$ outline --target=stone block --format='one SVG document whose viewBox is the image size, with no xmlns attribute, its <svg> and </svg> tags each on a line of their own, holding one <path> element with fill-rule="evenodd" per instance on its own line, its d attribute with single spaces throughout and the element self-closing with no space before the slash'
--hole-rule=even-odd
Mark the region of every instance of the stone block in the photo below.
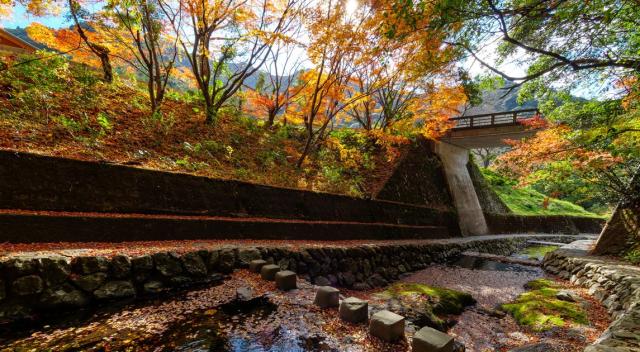
<svg viewBox="0 0 640 352">
<path fill-rule="evenodd" d="M 393 342 L 400 339 L 404 336 L 405 321 L 404 317 L 387 310 L 382 310 L 372 315 L 369 326 L 369 330 L 371 335 L 379 338 L 387 342 Z"/>
<path fill-rule="evenodd" d="M 106 283 L 98 289 L 94 291 L 94 296 L 98 299 L 118 299 L 135 296 L 136 292 L 132 283 L 128 281 L 111 281 Z"/>
<path fill-rule="evenodd" d="M 272 281 L 276 278 L 275 277 L 276 273 L 280 271 L 280 267 L 278 265 L 272 264 L 268 264 L 261 267 L 261 271 L 260 271 L 262 279 Z"/>
<path fill-rule="evenodd" d="M 339 290 L 333 287 L 329 286 L 320 286 L 316 292 L 314 303 L 315 304 L 322 308 L 335 307 L 339 306 Z"/>
<path fill-rule="evenodd" d="M 41 293 L 44 287 L 44 282 L 39 276 L 35 275 L 28 275 L 19 278 L 14 281 L 12 285 L 12 289 L 13 293 L 19 296 L 23 296 Z"/>
<path fill-rule="evenodd" d="M 424 327 L 416 332 L 413 338 L 412 345 L 412 352 L 453 352 L 454 348 L 454 338 L 435 329 L 428 327 Z"/>
<path fill-rule="evenodd" d="M 368 302 L 354 297 L 350 297 L 345 299 L 340 303 L 339 312 L 340 318 L 345 321 L 353 323 L 357 323 L 365 321 L 368 319 Z"/>
<path fill-rule="evenodd" d="M 251 272 L 259 273 L 264 265 L 267 265 L 267 262 L 265 260 L 259 259 L 255 259 L 257 260 L 252 260 L 249 264 L 249 268 Z"/>
<path fill-rule="evenodd" d="M 286 270 L 284 271 L 280 271 L 275 274 L 275 280 L 277 288 L 284 291 L 288 290 L 297 289 L 297 278 L 296 273 L 291 271 Z"/>
</svg>

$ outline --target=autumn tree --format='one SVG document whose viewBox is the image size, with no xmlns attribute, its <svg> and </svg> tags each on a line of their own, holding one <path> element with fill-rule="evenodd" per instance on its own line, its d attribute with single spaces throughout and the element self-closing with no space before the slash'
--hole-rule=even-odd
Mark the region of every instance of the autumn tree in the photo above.
<svg viewBox="0 0 640 352">
<path fill-rule="evenodd" d="M 256 73 L 266 61 L 268 52 L 274 41 L 291 23 L 295 14 L 292 10 L 299 0 L 290 0 L 273 2 L 268 0 L 181 0 L 170 2 L 164 0 L 159 3 L 168 18 L 181 47 L 188 58 L 195 79 L 203 98 L 207 122 L 214 122 L 219 111 L 241 88 L 246 78 Z"/>
<path fill-rule="evenodd" d="M 298 167 L 302 166 L 310 151 L 324 136 L 328 126 L 351 105 L 364 98 L 366 94 L 346 94 L 353 88 L 350 84 L 358 67 L 366 64 L 373 57 L 371 52 L 363 53 L 361 49 L 367 47 L 366 27 L 368 18 L 364 16 L 357 16 L 349 18 L 345 16 L 345 3 L 341 1 L 320 2 L 314 7 L 309 9 L 306 18 L 308 31 L 311 35 L 311 40 L 307 48 L 307 52 L 313 68 L 305 72 L 300 79 L 304 86 L 297 103 L 298 113 L 305 127 L 307 137 L 304 148 L 297 162 Z"/>
<path fill-rule="evenodd" d="M 303 90 L 305 84 L 296 84 L 303 69 L 304 58 L 298 53 L 300 46 L 295 40 L 299 33 L 300 27 L 277 39 L 273 46 L 268 48 L 268 58 L 263 71 L 259 75 L 255 87 L 247 92 L 250 111 L 259 117 L 266 116 L 266 128 L 271 127 L 274 123 L 277 116 L 283 114 Z"/>
<path fill-rule="evenodd" d="M 126 52 L 121 58 L 134 67 L 145 76 L 147 83 L 147 89 L 152 114 L 158 113 L 164 98 L 167 85 L 178 56 L 177 39 L 168 37 L 163 31 L 163 26 L 169 22 L 179 23 L 180 13 L 174 14 L 173 18 L 165 18 L 165 13 L 160 10 L 158 3 L 153 0 L 109 0 L 105 9 L 105 16 L 112 25 L 105 25 L 105 29 Z"/>
<path fill-rule="evenodd" d="M 36 23 L 31 24 L 27 29 L 28 35 L 34 40 L 59 51 L 64 55 L 69 54 L 81 62 L 102 68 L 104 81 L 109 83 L 113 82 L 113 71 L 111 59 L 111 48 L 105 36 L 96 29 L 96 19 L 93 14 L 83 9 L 80 2 L 73 0 L 62 2 L 54 0 L 46 1 L 21 1 L 17 3 L 27 7 L 29 13 L 39 16 L 48 15 L 55 9 L 67 7 L 73 24 L 73 29 L 66 28 L 55 30 L 50 29 Z"/>
</svg>

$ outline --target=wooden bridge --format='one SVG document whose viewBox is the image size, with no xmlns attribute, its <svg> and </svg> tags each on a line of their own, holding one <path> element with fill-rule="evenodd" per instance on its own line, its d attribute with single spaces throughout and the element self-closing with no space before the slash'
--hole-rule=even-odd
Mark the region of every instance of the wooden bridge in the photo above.
<svg viewBox="0 0 640 352">
<path fill-rule="evenodd" d="M 527 128 L 522 122 L 541 115 L 537 109 L 524 109 L 522 110 L 509 111 L 475 115 L 463 116 L 452 118 L 456 125 L 442 140 L 448 143 L 469 149 L 471 148 L 494 147 L 505 146 L 504 139 L 519 139 L 533 135 L 537 131 L 534 129 Z"/>
</svg>

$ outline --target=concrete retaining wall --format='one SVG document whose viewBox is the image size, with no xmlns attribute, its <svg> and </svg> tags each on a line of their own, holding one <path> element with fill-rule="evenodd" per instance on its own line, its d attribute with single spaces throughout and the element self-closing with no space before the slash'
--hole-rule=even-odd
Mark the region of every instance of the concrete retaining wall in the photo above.
<svg viewBox="0 0 640 352">
<path fill-rule="evenodd" d="M 456 234 L 455 212 L 389 201 L 367 200 L 340 195 L 266 186 L 237 181 L 213 179 L 184 174 L 156 171 L 117 165 L 89 162 L 8 151 L 0 151 L 0 209 L 15 209 L 78 212 L 99 212 L 239 217 L 258 217 L 292 219 L 369 222 L 397 224 L 454 226 L 450 232 Z"/>
<path fill-rule="evenodd" d="M 375 195 L 376 199 L 388 200 L 443 209 L 454 209 L 452 200 L 448 187 L 441 160 L 434 152 L 434 142 L 423 138 L 418 138 L 413 144 L 405 149 L 392 173 L 381 188 Z"/>
<path fill-rule="evenodd" d="M 585 352 L 627 352 L 640 350 L 640 268 L 607 258 L 588 256 L 588 248 L 592 245 L 592 241 L 581 241 L 583 249 L 579 249 L 581 243 L 575 243 L 548 254 L 544 259 L 543 266 L 549 272 L 578 285 L 588 288 L 590 294 L 603 303 L 613 317 L 613 322 L 594 344 L 586 348 Z"/>
<path fill-rule="evenodd" d="M 601 219 L 594 218 L 567 216 L 527 216 L 511 214 L 501 214 L 485 213 L 484 215 L 491 233 L 562 233 L 567 234 L 590 233 L 594 234 L 599 233 L 604 225 L 605 221 Z"/>
</svg>

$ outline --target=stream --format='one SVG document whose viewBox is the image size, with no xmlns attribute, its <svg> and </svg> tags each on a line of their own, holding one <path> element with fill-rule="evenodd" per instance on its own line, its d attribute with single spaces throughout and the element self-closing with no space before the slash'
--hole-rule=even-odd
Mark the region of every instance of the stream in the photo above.
<svg viewBox="0 0 640 352">
<path fill-rule="evenodd" d="M 27 333 L 5 328 L 0 332 L 0 344 L 7 347 L 1 351 L 38 351 L 42 350 L 63 351 L 216 351 L 245 352 L 362 351 L 410 351 L 410 338 L 420 326 L 413 326 L 409 321 L 406 328 L 407 339 L 394 344 L 385 343 L 368 335 L 366 324 L 350 324 L 339 321 L 336 308 L 323 310 L 313 305 L 315 291 L 313 285 L 299 279 L 299 289 L 286 292 L 276 291 L 273 283 L 260 280 L 258 275 L 239 269 L 221 284 L 154 300 L 113 307 L 104 307 L 67 321 L 63 319 L 49 325 L 32 327 Z M 406 275 L 399 281 L 448 288 L 470 293 L 477 302 L 453 318 L 456 323 L 447 332 L 464 344 L 467 351 L 499 351 L 544 340 L 550 346 L 549 351 L 574 351 L 573 344 L 566 344 L 561 334 L 544 336 L 521 329 L 510 316 L 496 309 L 500 304 L 511 301 L 523 292 L 525 283 L 545 276 L 541 268 L 472 257 L 464 256 L 447 265 L 433 265 L 423 270 Z M 370 309 L 382 303 L 376 301 L 375 294 L 383 289 L 368 291 L 340 291 L 346 296 L 352 295 L 370 300 Z M 251 293 L 236 299 L 238 290 Z M 583 346 L 587 341 L 577 342 Z"/>
</svg>

